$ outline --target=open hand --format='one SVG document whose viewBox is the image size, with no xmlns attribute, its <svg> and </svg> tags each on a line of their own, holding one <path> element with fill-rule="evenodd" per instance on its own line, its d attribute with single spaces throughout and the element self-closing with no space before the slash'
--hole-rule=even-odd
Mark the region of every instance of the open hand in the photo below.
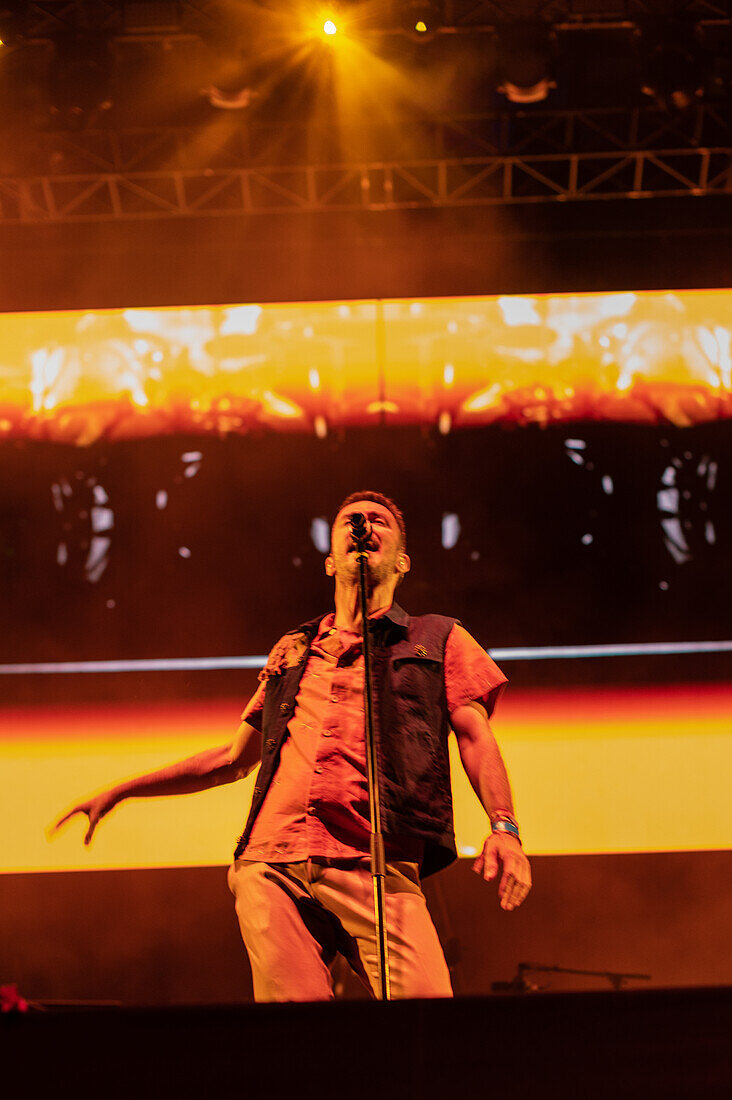
<svg viewBox="0 0 732 1100">
<path fill-rule="evenodd" d="M 113 791 L 108 791 L 91 799 L 81 802 L 59 819 L 51 829 L 51 835 L 76 814 L 82 813 L 87 815 L 89 822 L 86 834 L 84 838 L 84 845 L 89 845 L 97 826 L 102 819 L 117 803 L 118 799 Z"/>
<path fill-rule="evenodd" d="M 498 890 L 501 907 L 509 912 L 520 905 L 529 893 L 532 882 L 529 862 L 518 840 L 511 835 L 503 832 L 495 832 L 485 840 L 482 852 L 473 863 L 473 870 L 487 881 L 494 880 L 502 867 Z"/>
</svg>

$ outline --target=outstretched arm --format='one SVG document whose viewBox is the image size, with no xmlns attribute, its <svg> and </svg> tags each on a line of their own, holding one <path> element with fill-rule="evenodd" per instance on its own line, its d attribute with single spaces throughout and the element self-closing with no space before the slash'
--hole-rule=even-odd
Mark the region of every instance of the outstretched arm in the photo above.
<svg viewBox="0 0 732 1100">
<path fill-rule="evenodd" d="M 77 805 L 58 820 L 52 829 L 52 834 L 77 813 L 87 814 L 89 822 L 84 841 L 85 845 L 89 844 L 97 826 L 104 816 L 123 800 L 135 797 L 150 797 L 190 793 L 229 783 L 248 775 L 259 761 L 261 752 L 261 734 L 245 721 L 240 725 L 232 742 L 202 752 L 170 766 L 125 782 Z"/>
<path fill-rule="evenodd" d="M 485 708 L 477 702 L 471 702 L 455 709 L 451 715 L 451 724 L 455 733 L 463 766 L 474 790 L 485 810 L 494 821 L 503 814 L 513 821 L 513 801 L 506 769 L 499 749 L 490 727 Z M 507 832 L 495 831 L 485 842 L 482 852 L 473 865 L 473 869 L 488 881 L 495 878 L 501 864 L 502 873 L 498 889 L 501 907 L 506 910 L 512 910 L 522 903 L 531 888 L 531 875 L 529 863 L 517 838 Z"/>
</svg>

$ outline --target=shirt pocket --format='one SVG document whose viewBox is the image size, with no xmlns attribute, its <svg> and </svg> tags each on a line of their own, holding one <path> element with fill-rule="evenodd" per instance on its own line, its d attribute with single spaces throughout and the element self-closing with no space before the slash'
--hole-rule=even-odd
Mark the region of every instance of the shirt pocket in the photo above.
<svg viewBox="0 0 732 1100">
<path fill-rule="evenodd" d="M 397 700 L 401 699 L 407 710 L 417 713 L 434 712 L 435 707 L 441 708 L 444 694 L 444 663 L 441 654 L 430 653 L 423 647 L 417 647 L 422 651 L 397 654 L 391 658 L 391 687 L 393 695 Z"/>
</svg>

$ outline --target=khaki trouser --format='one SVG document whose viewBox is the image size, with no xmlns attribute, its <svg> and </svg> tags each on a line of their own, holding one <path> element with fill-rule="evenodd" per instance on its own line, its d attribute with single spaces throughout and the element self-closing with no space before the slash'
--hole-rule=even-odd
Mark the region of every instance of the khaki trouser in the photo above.
<svg viewBox="0 0 732 1100">
<path fill-rule="evenodd" d="M 229 869 L 228 882 L 235 899 L 240 928 L 251 963 L 256 1001 L 315 1001 L 333 998 L 331 967 L 338 953 L 344 955 L 356 973 L 374 991 L 377 987 L 377 951 L 374 928 L 372 880 L 368 860 L 310 860 L 286 864 L 270 864 L 239 859 Z M 391 991 L 392 998 L 449 997 L 453 996 L 446 962 L 420 886 L 416 863 L 397 862 L 388 864 L 385 884 Z"/>
</svg>

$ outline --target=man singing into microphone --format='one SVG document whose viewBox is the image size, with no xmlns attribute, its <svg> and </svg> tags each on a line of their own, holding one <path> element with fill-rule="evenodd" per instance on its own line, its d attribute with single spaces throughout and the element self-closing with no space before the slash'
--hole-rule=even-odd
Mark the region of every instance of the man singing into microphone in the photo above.
<svg viewBox="0 0 732 1100">
<path fill-rule="evenodd" d="M 531 888 L 530 868 L 520 841 L 507 774 L 488 721 L 506 678 L 488 655 L 454 619 L 436 615 L 411 617 L 394 602 L 395 590 L 410 569 L 403 516 L 393 501 L 375 491 L 352 493 L 340 507 L 333 524 L 325 571 L 335 579 L 335 610 L 289 632 L 274 646 L 233 742 L 119 786 L 79 805 L 61 818 L 56 828 L 78 812 L 89 816 L 86 844 L 103 816 L 124 798 L 186 793 L 241 779 L 262 761 L 250 812 L 228 876 L 251 966 L 257 1001 L 321 1001 L 333 997 L 331 966 L 340 952 L 369 987 L 377 989 L 378 962 L 369 853 L 370 830 L 364 726 L 364 668 L 354 516 L 364 516 L 368 524 L 368 611 L 374 693 L 374 715 L 386 860 L 386 919 L 391 997 L 451 997 L 448 969 L 421 890 L 420 880 L 455 859 L 448 749 L 449 728 L 455 732 L 463 766 L 493 828 L 473 869 L 489 881 L 497 877 L 500 905 L 508 911 L 521 904 Z"/>
</svg>

